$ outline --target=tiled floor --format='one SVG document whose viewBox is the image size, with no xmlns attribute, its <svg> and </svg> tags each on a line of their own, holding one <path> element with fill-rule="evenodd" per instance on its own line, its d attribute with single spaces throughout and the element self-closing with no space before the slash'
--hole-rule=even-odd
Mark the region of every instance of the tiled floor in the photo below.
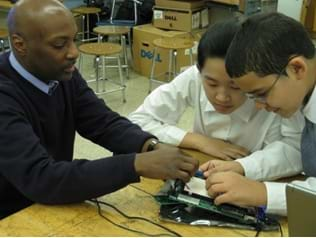
<svg viewBox="0 0 316 238">
<path fill-rule="evenodd" d="M 148 95 L 148 91 L 149 83 L 148 78 L 139 75 L 132 70 L 130 70 L 130 79 L 126 79 L 126 96 L 127 102 L 123 104 L 122 99 L 121 92 L 116 92 L 100 96 L 111 109 L 119 113 L 124 116 L 126 116 L 131 112 L 135 110 L 139 105 L 141 105 L 144 99 Z M 75 144 L 75 150 L 74 157 L 77 158 L 95 159 L 111 155 L 111 153 L 99 146 L 94 144 L 78 135 L 77 134 Z M 89 56 L 84 56 L 84 62 L 83 69 L 81 70 L 83 77 L 87 80 L 91 79 L 95 76 L 94 72 L 93 61 L 93 57 Z M 192 126 L 193 116 L 192 110 L 194 109 L 189 108 L 184 114 L 179 123 L 180 128 L 190 129 Z M 111 69 L 107 70 L 107 76 L 110 78 L 117 79 L 118 77 L 117 69 Z M 90 83 L 91 87 L 95 87 L 94 83 Z M 110 87 L 113 85 L 107 85 Z"/>
</svg>

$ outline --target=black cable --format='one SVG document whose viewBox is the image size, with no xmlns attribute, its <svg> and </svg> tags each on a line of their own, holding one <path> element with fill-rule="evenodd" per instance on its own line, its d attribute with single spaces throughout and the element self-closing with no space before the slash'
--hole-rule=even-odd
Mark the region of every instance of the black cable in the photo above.
<svg viewBox="0 0 316 238">
<path fill-rule="evenodd" d="M 283 237 L 283 232 L 281 224 L 277 219 L 273 218 L 270 217 L 269 219 L 277 224 L 279 228 L 280 236 L 281 237 Z M 255 238 L 256 236 L 257 238 L 262 230 L 262 224 L 259 223 L 257 218 L 257 223 L 255 228 L 256 230 Z"/>
<path fill-rule="evenodd" d="M 99 216 L 111 223 L 113 225 L 125 230 L 129 231 L 143 235 L 147 236 L 151 236 L 148 234 L 137 230 L 131 229 L 129 228 L 116 223 L 111 220 L 103 215 L 102 212 L 100 205 L 98 200 L 95 201 L 91 200 L 89 200 L 95 203 L 97 205 L 98 211 Z"/>
<path fill-rule="evenodd" d="M 283 232 L 282 227 L 279 221 L 277 221 L 279 228 L 281 238 L 282 236 L 283 238 Z"/>
<path fill-rule="evenodd" d="M 134 216 L 130 216 L 126 214 L 117 208 L 115 206 L 105 202 L 99 201 L 96 199 L 94 200 L 89 200 L 92 202 L 96 204 L 98 209 L 98 213 L 101 217 L 105 219 L 112 224 L 122 229 L 123 229 L 140 234 L 147 236 L 170 236 L 170 234 L 148 234 L 141 231 L 135 230 L 121 225 L 114 222 L 108 218 L 103 215 L 102 212 L 100 204 L 110 207 L 116 211 L 124 217 L 128 219 L 139 220 L 141 220 L 150 223 L 163 229 L 171 233 L 172 235 L 181 237 L 182 236 L 178 233 L 164 226 L 154 222 L 150 220 L 143 217 Z"/>
<path fill-rule="evenodd" d="M 154 197 L 154 195 L 138 187 L 133 185 L 128 185 L 140 191 L 142 191 L 142 192 L 147 194 L 151 196 L 152 197 Z"/>
</svg>

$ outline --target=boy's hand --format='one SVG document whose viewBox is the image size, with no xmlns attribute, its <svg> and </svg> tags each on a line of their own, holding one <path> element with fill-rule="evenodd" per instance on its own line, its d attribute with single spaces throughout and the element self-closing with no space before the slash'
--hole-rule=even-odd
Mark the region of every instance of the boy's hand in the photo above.
<svg viewBox="0 0 316 238">
<path fill-rule="evenodd" d="M 232 160 L 243 157 L 248 156 L 249 152 L 246 148 L 226 142 L 220 139 L 210 138 L 206 136 L 197 133 L 189 132 L 185 135 L 179 146 L 182 148 L 194 149 L 200 151 L 204 153 L 223 160 Z"/>
<path fill-rule="evenodd" d="M 210 196 L 215 197 L 214 201 L 216 205 L 227 203 L 232 204 L 243 207 L 252 206 L 261 206 L 267 204 L 267 193 L 266 189 L 265 184 L 257 181 L 251 180 L 239 174 L 232 172 L 219 172 L 210 175 L 206 182 L 206 188 Z"/>
<path fill-rule="evenodd" d="M 249 152 L 246 148 L 223 141 L 223 140 L 211 138 L 208 138 L 200 142 L 201 143 L 200 147 L 200 151 L 213 156 L 219 158 L 223 160 L 228 160 L 228 161 L 247 156 Z"/>
<path fill-rule="evenodd" d="M 201 165 L 199 168 L 203 173 L 204 177 L 208 177 L 212 174 L 218 172 L 222 172 L 231 171 L 237 173 L 241 175 L 244 175 L 244 170 L 240 163 L 235 161 L 229 161 L 215 160 L 211 160 Z"/>
</svg>

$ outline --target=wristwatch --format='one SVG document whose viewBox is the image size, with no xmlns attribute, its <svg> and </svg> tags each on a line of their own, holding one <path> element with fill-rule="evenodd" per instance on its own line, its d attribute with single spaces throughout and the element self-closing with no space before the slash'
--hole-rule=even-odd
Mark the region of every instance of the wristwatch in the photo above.
<svg viewBox="0 0 316 238">
<path fill-rule="evenodd" d="M 151 139 L 150 143 L 149 143 L 147 148 L 147 152 L 152 151 L 156 148 L 154 147 L 160 142 L 156 139 L 154 138 L 152 139 Z"/>
</svg>

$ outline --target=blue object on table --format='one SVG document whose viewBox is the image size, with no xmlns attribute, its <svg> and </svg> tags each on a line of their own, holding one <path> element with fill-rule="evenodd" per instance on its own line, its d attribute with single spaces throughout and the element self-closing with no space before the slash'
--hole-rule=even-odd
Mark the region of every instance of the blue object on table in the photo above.
<svg viewBox="0 0 316 238">
<path fill-rule="evenodd" d="M 195 174 L 195 178 L 196 177 L 200 178 L 205 179 L 204 174 L 203 176 L 203 171 L 199 170 L 197 170 Z"/>
</svg>

